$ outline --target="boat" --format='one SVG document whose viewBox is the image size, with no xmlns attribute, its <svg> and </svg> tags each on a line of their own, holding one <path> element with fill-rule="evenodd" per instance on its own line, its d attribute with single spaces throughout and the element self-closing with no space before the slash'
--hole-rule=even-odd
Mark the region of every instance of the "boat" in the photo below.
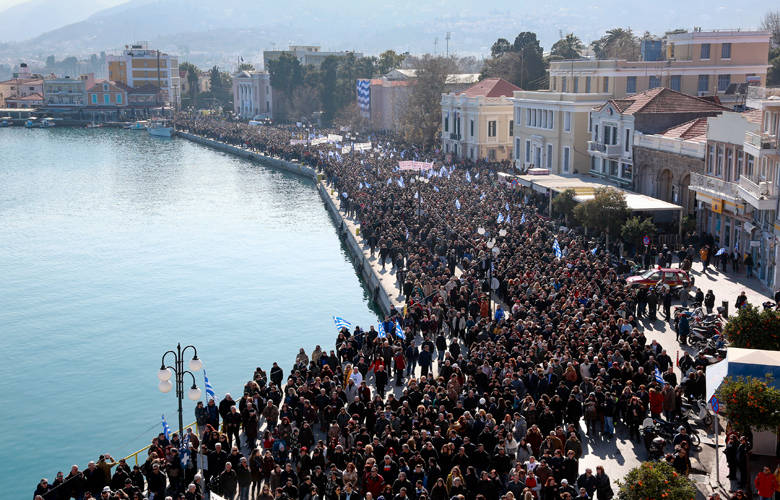
<svg viewBox="0 0 780 500">
<path fill-rule="evenodd" d="M 26 128 L 39 128 L 39 123 L 37 117 L 31 117 L 25 121 L 24 126 Z"/>
<path fill-rule="evenodd" d="M 92 122 L 93 123 L 87 123 L 85 127 L 88 128 L 100 128 L 104 125 L 96 123 Z"/>
<path fill-rule="evenodd" d="M 150 135 L 154 136 L 163 137 L 172 137 L 173 133 L 173 127 L 169 125 L 167 121 L 163 120 L 152 120 L 147 128 Z"/>
<path fill-rule="evenodd" d="M 147 128 L 147 122 L 145 121 L 137 121 L 132 124 L 128 125 L 126 128 L 130 130 L 146 130 Z"/>
<path fill-rule="evenodd" d="M 46 117 L 48 118 L 43 118 L 39 123 L 39 127 L 42 128 L 48 128 L 53 127 L 55 126 L 55 122 L 53 118 L 50 118 Z"/>
<path fill-rule="evenodd" d="M 0 117 L 0 127 L 8 127 L 12 125 L 12 119 L 9 115 L 5 117 Z"/>
<path fill-rule="evenodd" d="M 36 117 L 31 117 L 25 122 L 24 126 L 27 128 L 50 128 L 55 126 L 55 122 L 53 118 L 48 118 L 50 117 L 40 119 L 40 120 Z"/>
</svg>

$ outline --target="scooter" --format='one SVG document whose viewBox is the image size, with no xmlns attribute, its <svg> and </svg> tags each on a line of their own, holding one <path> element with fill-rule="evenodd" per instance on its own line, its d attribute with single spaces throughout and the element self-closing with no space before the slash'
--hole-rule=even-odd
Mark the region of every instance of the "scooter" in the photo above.
<svg viewBox="0 0 780 500">
<path fill-rule="evenodd" d="M 713 422 L 713 418 L 704 402 L 700 400 L 685 398 L 682 405 L 682 414 L 684 418 L 692 422 L 699 427 L 706 429 L 710 428 Z"/>
</svg>

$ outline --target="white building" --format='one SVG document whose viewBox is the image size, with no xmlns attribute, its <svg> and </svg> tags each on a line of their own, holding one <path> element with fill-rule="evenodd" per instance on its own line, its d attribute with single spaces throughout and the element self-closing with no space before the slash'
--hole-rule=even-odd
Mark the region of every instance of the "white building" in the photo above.
<svg viewBox="0 0 780 500">
<path fill-rule="evenodd" d="M 232 89 L 233 93 L 234 113 L 245 119 L 262 118 L 271 118 L 273 109 L 272 100 L 272 94 L 269 74 L 265 72 L 249 71 L 241 71 L 233 75 Z"/>
<path fill-rule="evenodd" d="M 160 89 L 160 104 L 181 106 L 181 90 L 178 58 L 154 49 L 149 49 L 147 42 L 139 42 L 125 47 L 121 55 L 113 55 L 107 56 L 109 75 L 109 80 L 134 88 L 144 87 L 150 85 Z"/>
<path fill-rule="evenodd" d="M 93 75 L 85 75 L 81 78 L 76 79 L 68 77 L 44 79 L 43 86 L 44 105 L 48 107 L 84 107 L 87 103 L 86 95 L 87 88 L 91 87 L 94 80 Z"/>
<path fill-rule="evenodd" d="M 311 65 L 318 68 L 326 58 L 331 56 L 340 57 L 344 57 L 352 53 L 356 59 L 362 58 L 363 54 L 358 52 L 344 51 L 331 52 L 321 51 L 321 47 L 317 45 L 290 45 L 288 50 L 272 50 L 263 52 L 264 67 L 267 71 L 267 62 L 278 59 L 283 53 L 294 55 L 300 62 L 302 66 L 306 66 Z"/>
</svg>

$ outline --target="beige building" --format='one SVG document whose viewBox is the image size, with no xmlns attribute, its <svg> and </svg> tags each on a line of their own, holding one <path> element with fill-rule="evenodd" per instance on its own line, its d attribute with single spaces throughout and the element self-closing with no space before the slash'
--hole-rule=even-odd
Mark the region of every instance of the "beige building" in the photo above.
<svg viewBox="0 0 780 500">
<path fill-rule="evenodd" d="M 464 158 L 473 161 L 481 160 L 498 161 L 511 160 L 514 135 L 514 104 L 512 100 L 513 93 L 522 89 L 501 78 L 487 78 L 463 91 L 443 94 L 441 100 L 442 124 L 442 148 L 445 153 L 449 153 L 458 158 Z"/>
<path fill-rule="evenodd" d="M 666 60 L 654 61 L 600 60 L 594 59 L 554 61 L 550 63 L 550 89 L 562 92 L 582 93 L 601 92 L 619 98 L 658 87 L 664 87 L 694 96 L 717 96 L 725 105 L 738 103 L 739 84 L 749 82 L 754 85 L 765 86 L 768 63 L 770 33 L 763 31 L 695 31 L 688 33 L 667 34 L 663 41 L 663 52 Z"/>
<path fill-rule="evenodd" d="M 6 99 L 19 99 L 31 96 L 34 94 L 41 96 L 43 95 L 43 79 L 39 78 L 27 78 L 20 77 L 0 82 L 0 107 L 11 107 L 6 101 Z"/>
<path fill-rule="evenodd" d="M 554 174 L 586 173 L 589 168 L 589 157 L 587 148 L 589 112 L 594 107 L 603 104 L 611 96 L 598 93 L 579 94 L 548 91 L 521 91 L 514 91 L 512 100 L 514 104 L 514 154 L 515 166 L 522 171 L 535 167 L 548 169 Z"/>
<path fill-rule="evenodd" d="M 153 86 L 159 89 L 160 104 L 180 106 L 181 102 L 181 91 L 178 58 L 154 49 L 150 49 L 147 42 L 139 42 L 125 47 L 123 54 L 107 56 L 109 80 L 134 88 L 138 87 Z"/>
</svg>

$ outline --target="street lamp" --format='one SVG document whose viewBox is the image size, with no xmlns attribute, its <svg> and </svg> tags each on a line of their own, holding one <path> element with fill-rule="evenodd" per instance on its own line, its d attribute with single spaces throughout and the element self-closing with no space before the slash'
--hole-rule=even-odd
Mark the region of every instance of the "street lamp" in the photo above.
<svg viewBox="0 0 780 500">
<path fill-rule="evenodd" d="M 175 386 L 178 403 L 179 437 L 183 437 L 183 418 L 182 401 L 184 397 L 184 375 L 189 374 L 192 379 L 192 385 L 187 392 L 187 396 L 190 400 L 197 401 L 201 396 L 201 390 L 197 387 L 193 373 L 200 370 L 204 364 L 198 357 L 196 348 L 192 345 L 188 345 L 183 348 L 178 342 L 176 350 L 169 350 L 163 354 L 160 368 L 157 375 L 159 380 L 158 388 L 162 393 L 169 393 L 174 386 L 170 379 L 175 374 Z M 189 370 L 184 370 L 184 363 L 183 354 L 188 349 L 193 349 L 193 356 L 189 363 Z M 173 355 L 173 366 L 166 366 L 166 356 L 170 354 Z"/>
</svg>

